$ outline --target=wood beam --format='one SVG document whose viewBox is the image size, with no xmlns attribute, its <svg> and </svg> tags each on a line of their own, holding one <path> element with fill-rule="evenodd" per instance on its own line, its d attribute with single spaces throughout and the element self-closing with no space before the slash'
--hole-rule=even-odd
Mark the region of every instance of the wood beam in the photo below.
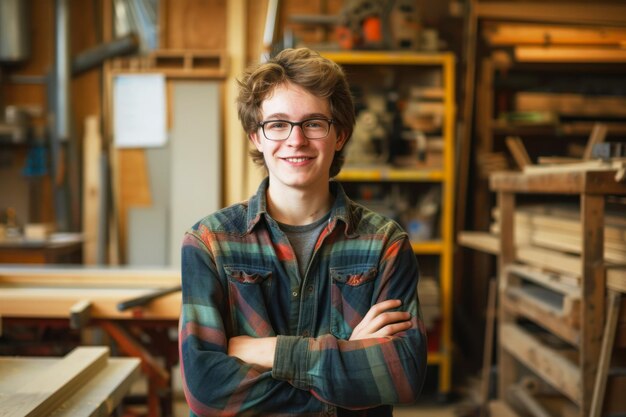
<svg viewBox="0 0 626 417">
<path fill-rule="evenodd" d="M 547 22 L 560 23 L 592 24 L 614 26 L 626 26 L 626 5 L 616 4 L 605 4 L 601 6 L 594 2 L 578 3 L 566 3 L 552 4 L 546 3 L 501 1 L 484 3 L 479 2 L 475 3 L 475 13 L 480 18 L 516 21 Z"/>
</svg>

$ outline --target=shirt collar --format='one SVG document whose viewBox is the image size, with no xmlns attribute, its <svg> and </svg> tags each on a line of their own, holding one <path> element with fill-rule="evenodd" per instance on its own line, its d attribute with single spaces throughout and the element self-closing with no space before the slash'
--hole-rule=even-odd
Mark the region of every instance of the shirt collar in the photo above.
<svg viewBox="0 0 626 417">
<path fill-rule="evenodd" d="M 346 194 L 341 184 L 335 181 L 330 181 L 329 184 L 331 193 L 336 197 L 330 213 L 329 223 L 333 229 L 339 220 L 346 224 L 345 235 L 349 237 L 354 233 L 354 225 L 352 220 L 350 207 L 351 201 Z M 256 193 L 250 199 L 248 203 L 247 223 L 247 233 L 251 233 L 260 220 L 263 214 L 267 214 L 267 205 L 266 192 L 269 185 L 269 177 L 266 177 L 259 186 Z"/>
</svg>

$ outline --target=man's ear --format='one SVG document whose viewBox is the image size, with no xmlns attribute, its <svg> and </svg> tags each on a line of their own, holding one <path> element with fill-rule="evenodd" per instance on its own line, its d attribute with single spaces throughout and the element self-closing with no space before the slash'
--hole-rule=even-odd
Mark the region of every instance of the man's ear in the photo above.
<svg viewBox="0 0 626 417">
<path fill-rule="evenodd" d="M 262 146 L 258 133 L 258 131 L 257 131 L 250 133 L 248 136 L 249 140 L 252 142 L 259 152 L 263 152 Z"/>
<path fill-rule="evenodd" d="M 346 137 L 346 133 L 343 132 L 337 136 L 335 147 L 336 152 L 337 152 L 341 151 L 345 144 L 347 136 Z"/>
</svg>

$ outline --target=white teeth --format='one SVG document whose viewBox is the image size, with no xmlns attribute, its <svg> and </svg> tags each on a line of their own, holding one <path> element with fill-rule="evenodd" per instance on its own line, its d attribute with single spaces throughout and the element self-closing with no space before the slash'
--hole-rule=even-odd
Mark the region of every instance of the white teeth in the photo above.
<svg viewBox="0 0 626 417">
<path fill-rule="evenodd" d="M 285 158 L 288 162 L 297 163 L 302 162 L 308 159 L 309 158 L 301 157 L 299 158 Z"/>
</svg>

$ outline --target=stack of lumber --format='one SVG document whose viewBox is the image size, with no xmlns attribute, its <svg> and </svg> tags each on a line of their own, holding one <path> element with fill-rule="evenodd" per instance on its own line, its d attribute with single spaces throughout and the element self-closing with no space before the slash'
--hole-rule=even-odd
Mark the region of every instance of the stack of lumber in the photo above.
<svg viewBox="0 0 626 417">
<path fill-rule="evenodd" d="M 105 347 L 79 347 L 62 358 L 36 357 L 0 357 L 0 414 L 4 416 L 102 416 L 109 416 L 128 392 L 132 383 L 139 377 L 140 360 L 135 358 L 109 358 L 109 349 Z"/>
<path fill-rule="evenodd" d="M 542 248 L 549 256 L 554 250 L 568 256 L 582 254 L 582 229 L 579 210 L 576 206 L 560 205 L 530 205 L 518 207 L 515 213 L 515 235 L 518 248 L 534 247 Z M 604 249 L 605 260 L 609 263 L 626 263 L 626 218 L 623 214 L 607 212 L 605 217 L 604 240 L 605 244 Z M 564 272 L 580 273 L 580 268 L 574 263 L 566 263 Z M 497 220 L 499 216 L 498 211 L 494 210 L 494 222 L 491 227 L 492 233 L 499 234 L 499 229 Z M 574 267 L 569 269 L 567 265 Z"/>
</svg>

